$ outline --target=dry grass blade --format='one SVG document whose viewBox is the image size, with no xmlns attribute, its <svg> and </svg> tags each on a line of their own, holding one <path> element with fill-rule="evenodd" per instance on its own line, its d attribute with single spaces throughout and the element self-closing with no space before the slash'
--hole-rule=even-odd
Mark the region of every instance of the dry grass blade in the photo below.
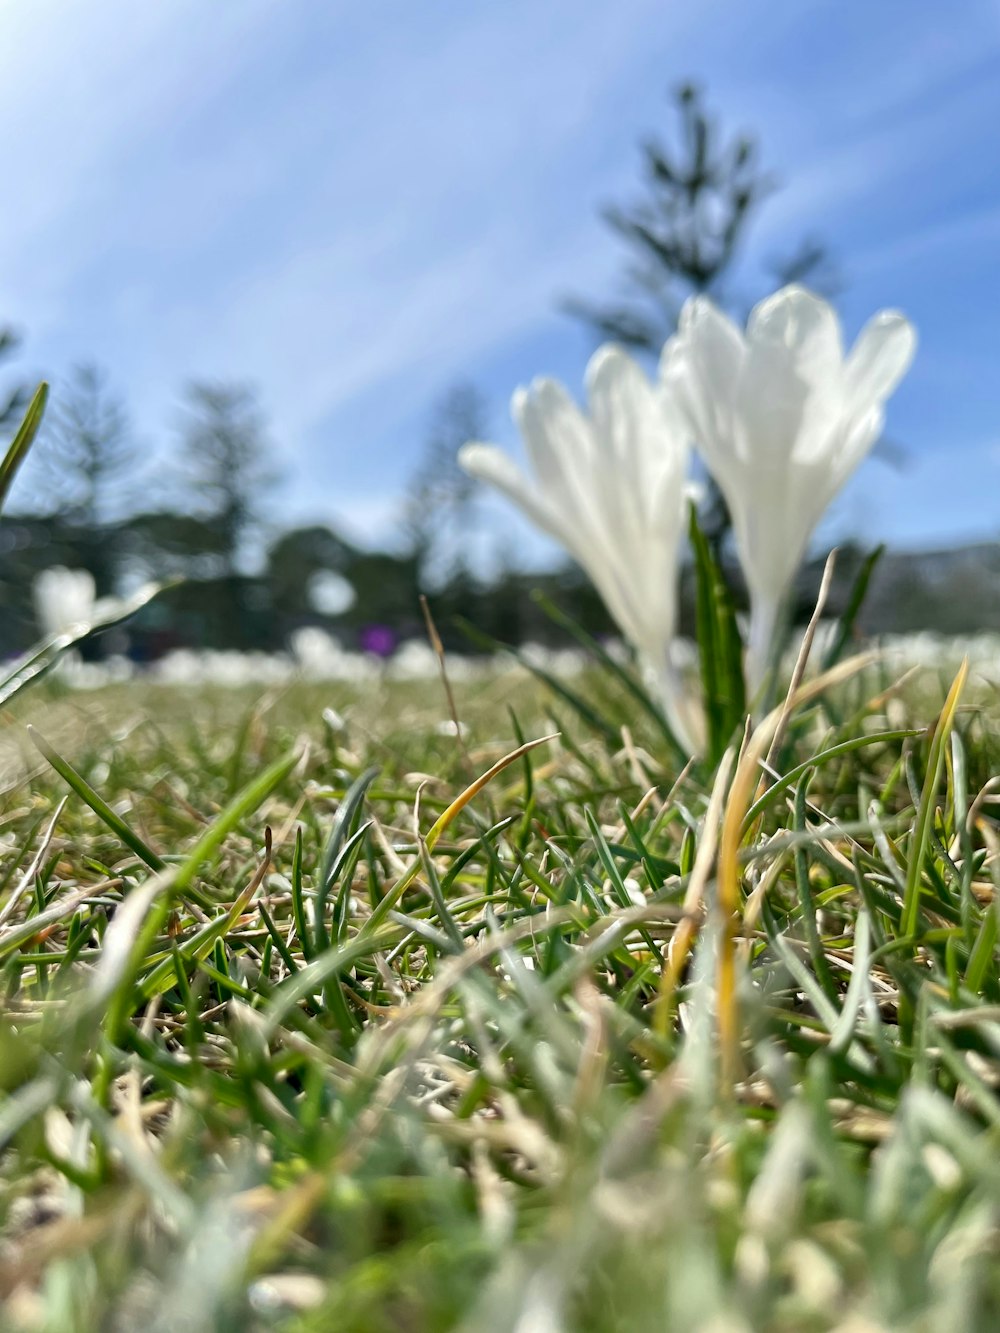
<svg viewBox="0 0 1000 1333">
<path fill-rule="evenodd" d="M 501 758 L 488 770 L 468 786 L 447 808 L 434 824 L 426 837 L 427 850 L 432 850 L 441 835 L 466 805 L 498 775 L 512 764 L 535 749 L 559 738 L 559 733 L 555 732 L 525 743 Z"/>
<path fill-rule="evenodd" d="M 741 898 L 739 852 L 743 837 L 743 823 L 758 783 L 760 766 L 779 726 L 797 708 L 850 678 L 873 661 L 873 655 L 865 653 L 844 661 L 803 686 L 764 719 L 747 743 L 740 755 L 724 812 L 720 842 L 718 878 L 719 884 L 718 900 L 722 923 L 719 951 L 718 982 L 718 1018 L 724 1087 L 732 1087 L 740 1076 L 740 1029 L 736 990 L 737 972 L 735 938 L 739 919 Z"/>
<path fill-rule="evenodd" d="M 32 886 L 51 845 L 57 825 L 68 800 L 68 796 L 61 799 L 44 833 L 40 844 L 29 866 L 0 910 L 0 927 L 4 924 L 13 913 L 19 901 Z"/>
<path fill-rule="evenodd" d="M 793 670 L 765 761 L 765 769 L 771 771 L 782 746 L 793 709 L 795 697 L 799 689 L 806 670 L 815 636 L 827 601 L 836 563 L 837 549 L 833 548 L 829 554 L 825 564 L 820 587 L 812 614 L 807 626 Z M 761 794 L 766 782 L 766 774 L 761 780 Z"/>
<path fill-rule="evenodd" d="M 667 964 L 661 976 L 655 1027 L 659 1036 L 665 1037 L 668 1030 L 675 994 L 692 947 L 701 925 L 701 911 L 704 893 L 715 858 L 720 820 L 735 754 L 731 746 L 725 753 L 717 771 L 683 905 L 683 916 L 668 946 Z"/>
<path fill-rule="evenodd" d="M 456 706 L 454 695 L 448 675 L 446 657 L 443 643 L 438 632 L 426 594 L 420 594 L 420 603 L 429 640 L 438 662 L 440 677 L 455 735 L 457 745 L 462 756 L 464 764 L 469 773 L 473 771 L 469 754 L 464 740 L 463 731 Z"/>
</svg>

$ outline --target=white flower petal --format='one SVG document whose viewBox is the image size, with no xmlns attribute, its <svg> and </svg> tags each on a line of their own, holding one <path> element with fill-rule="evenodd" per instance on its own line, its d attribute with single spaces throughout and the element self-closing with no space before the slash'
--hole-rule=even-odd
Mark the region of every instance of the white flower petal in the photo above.
<svg viewBox="0 0 1000 1333">
<path fill-rule="evenodd" d="M 746 449 L 755 459 L 788 460 L 794 455 L 808 461 L 823 452 L 835 430 L 842 410 L 842 346 L 839 322 L 830 304 L 799 287 L 789 287 L 760 303 L 752 312 L 748 326 L 748 354 L 739 394 L 739 418 L 745 427 Z"/>
<path fill-rule="evenodd" d="M 595 432 L 618 466 L 636 469 L 640 475 L 644 472 L 647 461 L 644 445 L 657 428 L 657 407 L 654 392 L 641 368 L 620 348 L 610 344 L 598 349 L 588 364 L 585 377 L 589 406 Z"/>
<path fill-rule="evenodd" d="M 829 303 L 801 286 L 793 284 L 778 291 L 755 306 L 748 319 L 747 344 L 766 343 L 774 347 L 783 346 L 798 365 L 818 373 L 839 369 L 843 358 L 843 349 L 839 318 Z"/>
<path fill-rule="evenodd" d="M 598 349 L 588 364 L 585 380 L 590 410 L 593 452 L 590 484 L 600 505 L 603 555 L 612 584 L 614 601 L 632 626 L 638 622 L 633 585 L 644 558 L 647 536 L 644 518 L 644 501 L 662 429 L 654 393 L 640 367 L 620 349 L 610 344 Z"/>
<path fill-rule="evenodd" d="M 745 338 L 738 326 L 706 297 L 698 296 L 689 299 L 683 307 L 678 326 L 678 340 L 680 344 L 690 343 L 696 348 L 699 357 L 703 359 L 715 382 L 715 386 L 723 395 L 730 392 L 741 367 L 745 353 Z"/>
<path fill-rule="evenodd" d="M 537 526 L 566 545 L 566 530 L 562 521 L 552 511 L 533 484 L 502 449 L 489 444 L 469 442 L 458 451 L 458 462 L 465 472 L 476 479 L 488 483 L 504 494 Z"/>
<path fill-rule="evenodd" d="M 692 347 L 684 343 L 679 335 L 667 341 L 660 362 L 660 388 L 667 402 L 683 423 L 685 429 L 700 451 L 710 454 L 716 447 L 716 441 L 720 433 L 715 430 L 712 418 L 717 402 L 707 389 Z"/>
<path fill-rule="evenodd" d="M 686 506 L 684 482 L 688 459 L 687 426 L 667 389 L 652 385 L 639 365 L 620 349 L 609 344 L 593 355 L 586 376 L 597 455 L 604 453 L 612 458 L 614 474 L 608 476 L 604 500 L 609 522 L 617 540 L 613 567 L 617 577 L 617 601 L 627 608 L 628 621 L 644 636 L 646 648 L 659 650 L 673 638 L 676 616 L 676 565 Z M 629 635 L 636 642 L 636 629 Z"/>
<path fill-rule="evenodd" d="M 878 404 L 861 415 L 846 420 L 843 426 L 841 443 L 829 467 L 829 482 L 826 504 L 832 499 L 881 436 L 884 425 L 884 411 Z"/>
<path fill-rule="evenodd" d="M 621 472 L 572 398 L 558 382 L 546 379 L 536 381 L 517 404 L 517 418 L 550 508 L 561 516 L 568 534 L 566 545 L 591 576 L 624 630 L 631 635 L 635 620 L 623 568 L 631 564 L 632 553 L 626 549 L 632 525 L 622 514 L 623 494 L 634 482 L 623 488 Z"/>
<path fill-rule="evenodd" d="M 574 512 L 558 508 L 559 494 L 557 489 L 550 502 L 520 470 L 503 450 L 491 445 L 472 442 L 459 451 L 459 463 L 468 474 L 494 486 L 508 497 L 537 526 L 559 541 L 589 575 L 618 624 L 630 638 L 636 633 L 636 622 L 628 593 L 615 562 L 608 554 L 602 537 L 582 528 Z"/>
<path fill-rule="evenodd" d="M 536 379 L 528 390 L 518 389 L 512 400 L 512 415 L 524 440 L 532 466 L 546 494 L 555 493 L 568 487 L 578 491 L 575 481 L 588 466 L 592 453 L 592 445 L 589 427 L 580 410 L 560 384 L 550 379 Z"/>
<path fill-rule="evenodd" d="M 697 297 L 686 302 L 681 314 L 678 334 L 665 345 L 661 359 L 661 382 L 677 410 L 684 418 L 691 437 L 712 471 L 721 474 L 740 465 L 741 441 L 732 428 L 736 397 L 747 353 L 744 337 L 732 321 L 715 307 L 707 298 Z"/>
<path fill-rule="evenodd" d="M 653 387 L 638 364 L 619 348 L 607 344 L 592 357 L 587 369 L 586 381 L 597 452 L 604 455 L 615 469 L 628 475 L 634 484 L 626 486 L 613 483 L 613 493 L 621 502 L 618 515 L 619 523 L 640 526 L 649 512 L 655 490 L 665 473 L 681 476 L 686 465 L 685 435 L 676 414 L 671 421 L 663 394 Z"/>
<path fill-rule="evenodd" d="M 885 401 L 895 389 L 912 362 L 916 347 L 916 333 L 909 321 L 897 311 L 882 311 L 868 322 L 857 339 L 845 364 L 845 388 L 850 409 L 860 414 Z"/>
</svg>

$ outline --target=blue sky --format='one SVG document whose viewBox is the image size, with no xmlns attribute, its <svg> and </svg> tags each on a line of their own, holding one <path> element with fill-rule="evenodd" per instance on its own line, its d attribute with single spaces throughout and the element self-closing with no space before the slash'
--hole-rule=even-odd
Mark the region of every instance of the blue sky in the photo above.
<svg viewBox="0 0 1000 1333">
<path fill-rule="evenodd" d="M 902 472 L 871 460 L 836 506 L 828 532 L 909 546 L 995 536 L 1000 528 L 1000 161 L 1000 6 L 993 0 L 942 7 L 938 0 L 502 0 L 230 0 L 29 0 L 0 0 L 0 179 L 0 317 L 25 333 L 21 369 L 59 379 L 76 360 L 95 357 L 108 367 L 148 448 L 153 493 L 169 454 L 180 386 L 195 375 L 256 382 L 289 478 L 273 504 L 278 520 L 326 520 L 371 543 L 386 538 L 425 434 L 432 402 L 458 377 L 476 380 L 493 405 L 494 438 L 517 449 L 506 406 L 513 387 L 539 373 L 558 374 L 577 392 L 593 340 L 558 308 L 567 292 L 604 297 L 616 290 L 623 255 L 597 216 L 601 204 L 630 197 L 638 177 L 637 140 L 668 125 L 667 89 L 688 77 L 700 81 L 724 125 L 754 131 L 783 188 L 764 206 L 733 286 L 749 300 L 763 294 L 762 262 L 814 234 L 830 245 L 846 285 L 839 304 L 850 337 L 878 307 L 901 307 L 920 329 L 918 360 L 890 407 L 889 430 L 910 452 Z M 504 509 L 486 507 L 508 541 L 524 532 Z"/>
</svg>

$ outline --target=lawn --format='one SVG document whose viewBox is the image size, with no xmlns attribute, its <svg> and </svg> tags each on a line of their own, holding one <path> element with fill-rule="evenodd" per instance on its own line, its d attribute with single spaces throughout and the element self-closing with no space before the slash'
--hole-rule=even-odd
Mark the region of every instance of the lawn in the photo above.
<svg viewBox="0 0 1000 1333">
<path fill-rule="evenodd" d="M 972 672 L 965 684 L 926 667 L 899 683 L 877 662 L 842 675 L 732 746 L 719 764 L 681 767 L 649 712 L 616 674 L 595 670 L 557 695 L 518 671 L 455 686 L 459 737 L 438 683 L 296 684 L 259 691 L 132 684 L 83 693 L 48 684 L 17 699 L 0 732 L 0 995 L 0 1283 L 4 1330 L 79 1333 L 119 1330 L 557 1333 L 668 1330 L 988 1330 L 1000 1323 L 1000 971 L 997 948 L 996 691 Z"/>
</svg>

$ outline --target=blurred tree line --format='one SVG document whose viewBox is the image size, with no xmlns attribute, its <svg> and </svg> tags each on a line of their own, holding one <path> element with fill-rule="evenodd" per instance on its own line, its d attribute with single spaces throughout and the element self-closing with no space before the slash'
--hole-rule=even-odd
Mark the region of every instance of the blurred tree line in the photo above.
<svg viewBox="0 0 1000 1333">
<path fill-rule="evenodd" d="M 401 550 L 366 550 L 326 525 L 279 530 L 273 522 L 272 492 L 280 479 L 263 416 L 248 385 L 196 382 L 185 390 L 174 458 L 150 477 L 123 404 L 102 369 L 89 364 L 76 368 L 66 383 L 54 386 L 48 419 L 0 537 L 0 650 L 5 656 L 26 649 L 37 637 L 31 589 L 39 572 L 56 564 L 91 572 L 99 596 L 124 592 L 147 580 L 180 580 L 130 623 L 129 651 L 140 660 L 154 658 L 177 646 L 279 652 L 297 627 L 322 625 L 349 647 L 365 646 L 373 629 L 383 631 L 372 640 L 387 645 L 424 632 L 418 596 L 430 591 L 443 637 L 453 650 L 471 647 L 454 623 L 461 616 L 503 642 L 546 637 L 550 627 L 527 594 L 541 583 L 583 620 L 601 631 L 612 627 L 589 584 L 573 570 L 535 575 L 504 570 L 488 580 L 475 574 L 462 554 L 464 531 L 474 505 L 471 488 L 453 460 L 461 442 L 486 430 L 485 402 L 471 385 L 454 386 L 435 409 L 426 446 L 400 515 Z M 12 389 L 4 425 L 13 433 L 23 395 Z M 343 590 L 333 607 L 322 594 L 324 579 Z"/>
<path fill-rule="evenodd" d="M 0 654 L 22 651 L 36 638 L 31 586 L 40 571 L 55 564 L 90 570 L 99 596 L 122 592 L 145 580 L 182 580 L 145 609 L 130 628 L 130 652 L 149 659 L 178 646 L 278 651 L 302 625 L 322 625 L 349 647 L 364 646 L 373 628 L 385 643 L 424 633 L 418 595 L 428 592 L 445 645 L 458 650 L 471 646 L 456 624 L 463 618 L 500 642 L 551 641 L 560 637 L 528 594 L 539 586 L 593 634 L 614 632 L 597 594 L 575 566 L 530 574 L 498 559 L 491 574 L 478 573 L 468 553 L 481 524 L 473 483 L 457 468 L 456 453 L 465 440 L 490 438 L 489 405 L 473 383 L 454 384 L 436 405 L 398 517 L 398 550 L 366 550 L 326 525 L 279 531 L 273 521 L 274 453 L 254 392 L 244 384 L 195 382 L 184 393 L 174 457 L 152 476 L 143 466 L 145 450 L 104 370 L 86 363 L 55 387 L 47 420 L 30 465 L 35 488 L 21 486 L 0 535 Z M 723 135 L 692 84 L 675 93 L 671 142 L 652 139 L 642 145 L 642 195 L 605 210 L 606 223 L 627 254 L 621 293 L 608 304 L 573 298 L 564 307 L 599 339 L 612 338 L 651 361 L 674 330 L 684 299 L 705 292 L 741 320 L 752 303 L 740 287 L 740 260 L 759 209 L 775 188 L 750 135 Z M 765 288 L 801 280 L 832 296 L 838 282 L 825 248 L 807 238 L 795 252 L 759 266 Z M 0 441 L 13 431 L 26 400 L 25 388 L 9 365 L 19 343 L 14 332 L 0 327 Z M 701 522 L 738 586 L 738 570 L 727 540 L 728 517 L 718 491 L 710 489 Z M 912 588 L 912 572 L 900 571 L 907 587 L 881 598 L 883 623 L 908 605 L 921 625 L 933 622 L 925 587 Z M 863 554 L 853 549 L 842 553 L 831 609 L 845 597 Z M 806 569 L 798 589 L 802 608 L 812 607 L 819 566 Z M 971 628 L 980 621 L 960 611 L 948 590 L 948 627 Z M 682 627 L 691 628 L 691 591 L 687 574 L 682 580 Z M 913 628 L 906 616 L 882 628 Z"/>
</svg>

